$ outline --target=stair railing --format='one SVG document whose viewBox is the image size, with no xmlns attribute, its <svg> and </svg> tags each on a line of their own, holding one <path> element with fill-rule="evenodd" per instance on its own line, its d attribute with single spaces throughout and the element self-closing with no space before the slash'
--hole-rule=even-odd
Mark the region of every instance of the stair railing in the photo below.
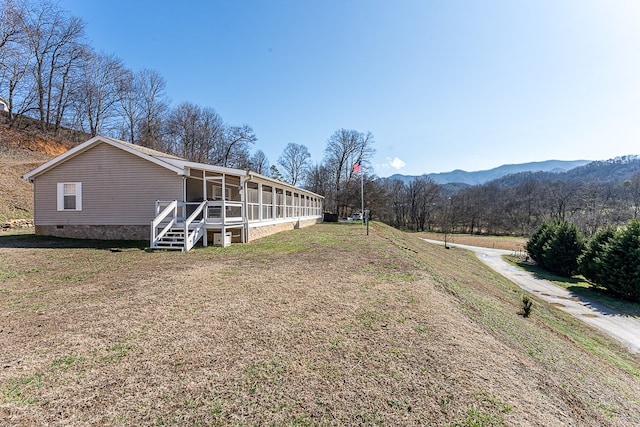
<svg viewBox="0 0 640 427">
<path fill-rule="evenodd" d="M 199 221 L 195 223 L 195 227 L 190 231 L 191 225 L 202 213 L 204 209 L 207 204 L 207 201 L 203 201 L 185 221 L 184 226 L 184 234 L 185 238 L 184 251 L 189 251 L 197 242 L 204 234 L 205 230 L 205 217 L 203 214 Z"/>
<path fill-rule="evenodd" d="M 151 247 L 153 248 L 157 246 L 157 244 L 162 238 L 171 228 L 175 224 L 177 215 L 178 208 L 178 204 L 177 200 L 174 200 L 152 220 L 151 229 Z M 157 230 L 161 223 L 165 221 L 170 214 L 174 214 L 172 218 L 164 228 L 158 233 Z M 159 202 L 156 201 L 157 211 L 159 210 Z"/>
</svg>

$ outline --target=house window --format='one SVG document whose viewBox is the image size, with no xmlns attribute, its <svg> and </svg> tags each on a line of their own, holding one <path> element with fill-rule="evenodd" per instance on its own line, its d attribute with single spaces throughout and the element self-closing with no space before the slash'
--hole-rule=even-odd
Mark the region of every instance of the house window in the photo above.
<svg viewBox="0 0 640 427">
<path fill-rule="evenodd" d="M 57 211 L 82 211 L 82 182 L 72 182 L 70 183 L 57 183 Z"/>
</svg>

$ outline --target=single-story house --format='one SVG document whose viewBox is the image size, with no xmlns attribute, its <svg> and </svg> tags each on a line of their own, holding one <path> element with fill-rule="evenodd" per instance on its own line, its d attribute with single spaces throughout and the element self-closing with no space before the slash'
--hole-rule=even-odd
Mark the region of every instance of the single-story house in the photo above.
<svg viewBox="0 0 640 427">
<path fill-rule="evenodd" d="M 210 242 L 225 246 L 232 242 L 243 243 L 280 231 L 308 226 L 322 221 L 323 196 L 250 171 L 192 162 L 182 158 L 103 136 L 96 136 L 22 176 L 34 184 L 34 221 L 36 234 L 72 238 L 150 240 L 150 247 L 188 251 L 200 240 L 205 247 Z"/>
</svg>

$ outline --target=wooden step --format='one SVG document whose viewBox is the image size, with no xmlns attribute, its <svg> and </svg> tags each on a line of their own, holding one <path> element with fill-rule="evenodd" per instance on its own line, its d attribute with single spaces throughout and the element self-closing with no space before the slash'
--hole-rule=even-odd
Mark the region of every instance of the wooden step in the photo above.
<svg viewBox="0 0 640 427">
<path fill-rule="evenodd" d="M 158 249 L 183 250 L 185 246 L 185 237 L 184 228 L 174 227 L 167 231 L 167 233 L 156 243 L 155 248 Z"/>
<path fill-rule="evenodd" d="M 186 237 L 185 235 L 184 224 L 175 226 L 168 230 L 162 238 L 155 244 L 154 249 L 184 250 L 186 246 Z M 190 232 L 197 228 L 195 224 L 189 228 L 189 232 Z"/>
</svg>

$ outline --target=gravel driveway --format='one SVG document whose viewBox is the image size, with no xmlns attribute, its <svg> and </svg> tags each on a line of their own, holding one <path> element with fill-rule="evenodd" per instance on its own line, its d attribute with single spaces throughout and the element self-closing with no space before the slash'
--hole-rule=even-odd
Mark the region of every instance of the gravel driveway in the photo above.
<svg viewBox="0 0 640 427">
<path fill-rule="evenodd" d="M 515 283 L 523 289 L 546 301 L 562 310 L 571 314 L 584 322 L 596 327 L 613 337 L 629 349 L 630 353 L 640 353 L 640 319 L 620 314 L 595 302 L 576 295 L 563 288 L 555 285 L 550 281 L 536 278 L 531 274 L 516 267 L 503 260 L 501 256 L 512 254 L 512 251 L 448 243 L 449 247 L 457 247 L 475 252 L 478 258 L 497 272 Z M 442 241 L 423 239 L 427 242 L 442 245 Z"/>
</svg>

